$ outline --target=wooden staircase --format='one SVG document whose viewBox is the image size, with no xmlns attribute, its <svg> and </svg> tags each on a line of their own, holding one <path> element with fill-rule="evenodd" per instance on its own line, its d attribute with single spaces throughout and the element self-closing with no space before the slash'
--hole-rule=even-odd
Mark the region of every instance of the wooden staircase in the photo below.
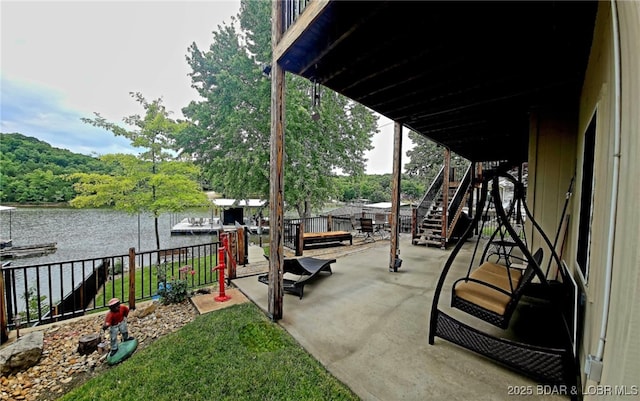
<svg viewBox="0 0 640 401">
<path fill-rule="evenodd" d="M 414 240 L 414 244 L 418 245 L 422 245 L 442 247 L 444 243 L 442 234 L 443 222 L 443 197 L 442 194 L 434 201 L 426 216 L 422 220 L 419 226 L 420 237 Z M 458 187 L 458 182 L 450 183 L 449 192 L 449 199 L 452 199 Z"/>
<path fill-rule="evenodd" d="M 413 245 L 437 246 L 444 249 L 449 241 L 454 238 L 455 228 L 462 214 L 463 209 L 467 202 L 471 186 L 471 177 L 472 169 L 470 165 L 462 180 L 444 183 L 443 170 L 437 176 L 418 207 L 415 214 L 416 227 L 413 231 Z M 446 202 L 443 188 L 447 187 Z"/>
</svg>

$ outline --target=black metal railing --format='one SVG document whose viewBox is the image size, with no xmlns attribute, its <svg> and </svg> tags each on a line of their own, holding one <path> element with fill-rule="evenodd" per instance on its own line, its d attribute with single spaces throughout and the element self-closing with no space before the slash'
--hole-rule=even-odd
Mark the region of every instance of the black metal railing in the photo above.
<svg viewBox="0 0 640 401">
<path fill-rule="evenodd" d="M 285 247 L 296 250 L 298 245 L 298 234 L 301 226 L 303 226 L 304 233 L 322 232 L 331 231 L 345 231 L 350 232 L 354 230 L 351 221 L 352 215 L 328 215 L 326 216 L 319 216 L 300 219 L 284 219 L 284 235 L 283 242 Z M 411 232 L 411 215 L 400 215 L 399 220 L 400 226 L 399 231 L 403 233 L 407 233 Z M 376 216 L 382 213 L 363 212 L 353 216 L 355 219 L 364 218 L 369 218 L 375 221 Z"/>
<path fill-rule="evenodd" d="M 464 202 L 467 198 L 468 192 L 471 184 L 472 168 L 470 164 L 458 186 L 454 195 L 450 201 L 447 214 L 448 218 L 447 227 L 448 234 L 457 220 L 464 206 Z"/>
<path fill-rule="evenodd" d="M 420 224 L 427 214 L 429 210 L 436 201 L 437 197 L 441 194 L 443 185 L 444 177 L 444 165 L 443 165 L 436 176 L 433 180 L 430 186 L 420 202 L 417 207 L 416 222 Z"/>
<path fill-rule="evenodd" d="M 181 268 L 188 266 L 188 273 L 184 277 L 187 281 L 188 287 L 195 288 L 215 283 L 217 279 L 217 271 L 212 270 L 217 264 L 217 256 L 218 242 L 136 253 L 134 248 L 129 249 L 130 254 L 18 267 L 6 266 L 2 269 L 3 285 L 2 289 L 7 313 L 6 326 L 13 329 L 18 324 L 29 326 L 48 323 L 83 315 L 89 312 L 106 308 L 109 300 L 115 297 L 127 303 L 151 299 L 157 295 L 159 282 L 164 278 L 179 277 Z"/>
</svg>

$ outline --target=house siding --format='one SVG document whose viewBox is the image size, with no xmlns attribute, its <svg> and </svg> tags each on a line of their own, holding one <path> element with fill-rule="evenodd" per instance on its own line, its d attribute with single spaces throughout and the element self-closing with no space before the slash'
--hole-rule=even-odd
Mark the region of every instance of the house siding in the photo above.
<svg viewBox="0 0 640 401">
<path fill-rule="evenodd" d="M 570 117 L 539 114 L 532 118 L 529 154 L 530 191 L 536 218 L 540 217 L 546 232 L 553 235 L 559 219 L 559 208 L 563 202 L 569 179 L 575 170 L 576 180 L 569 212 L 571 216 L 563 258 L 571 270 L 578 272 L 577 257 L 583 158 L 585 143 L 585 131 L 596 114 L 596 136 L 594 154 L 594 168 L 593 205 L 589 275 L 586 283 L 579 280 L 586 296 L 584 326 L 580 355 L 580 366 L 583 372 L 587 355 L 596 355 L 604 306 L 608 232 L 614 172 L 615 81 L 612 19 L 610 2 L 601 2 L 597 14 L 592 47 L 580 100 L 575 134 L 572 140 Z M 621 55 L 621 140 L 620 171 L 614 234 L 614 249 L 610 304 L 601 381 L 597 383 L 583 376 L 584 400 L 617 399 L 617 396 L 598 394 L 606 386 L 621 386 L 632 393 L 640 386 L 640 219 L 640 71 L 640 2 L 617 2 L 618 11 Z M 630 399 L 628 395 L 619 395 L 619 399 Z"/>
<path fill-rule="evenodd" d="M 640 209 L 638 205 L 640 198 L 640 2 L 617 2 L 620 38 L 621 62 L 621 143 L 619 189 L 618 195 L 613 266 L 612 294 L 606 344 L 604 356 L 604 367 L 602 383 L 640 387 Z"/>
</svg>

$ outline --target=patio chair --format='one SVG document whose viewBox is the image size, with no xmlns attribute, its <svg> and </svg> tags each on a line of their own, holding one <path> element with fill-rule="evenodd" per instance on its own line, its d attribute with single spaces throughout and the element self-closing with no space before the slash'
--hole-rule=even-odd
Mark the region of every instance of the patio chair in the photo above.
<svg viewBox="0 0 640 401">
<path fill-rule="evenodd" d="M 375 219 L 374 221 L 375 225 L 376 233 L 379 234 L 382 239 L 389 238 L 391 232 L 388 215 L 389 214 L 375 214 Z"/>
<path fill-rule="evenodd" d="M 357 237 L 363 235 L 362 231 L 361 226 L 356 218 L 352 215 L 350 218 L 352 230 L 354 233 L 354 237 Z"/>
<path fill-rule="evenodd" d="M 365 237 L 364 243 L 365 242 L 375 242 L 375 237 L 374 239 L 373 235 L 375 231 L 373 221 L 371 218 L 362 218 L 361 217 L 360 222 L 361 231 Z"/>
</svg>

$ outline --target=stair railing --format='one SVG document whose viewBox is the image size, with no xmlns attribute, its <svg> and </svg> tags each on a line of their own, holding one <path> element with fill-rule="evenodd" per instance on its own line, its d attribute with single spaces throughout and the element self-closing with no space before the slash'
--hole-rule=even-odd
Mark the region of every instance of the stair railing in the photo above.
<svg viewBox="0 0 640 401">
<path fill-rule="evenodd" d="M 457 189 L 448 206 L 448 218 L 446 234 L 446 240 L 449 240 L 454 230 L 454 228 L 460 216 L 469 192 L 468 191 L 471 184 L 472 169 L 472 165 L 469 165 L 462 179 L 459 184 Z"/>
<path fill-rule="evenodd" d="M 442 166 L 439 172 L 434 179 L 431 184 L 429 188 L 418 205 L 416 209 L 417 209 L 416 218 L 417 226 L 421 223 L 434 203 L 436 199 L 442 190 L 442 185 L 444 177 L 444 166 Z M 414 227 L 413 235 L 415 238 L 418 234 L 418 227 Z"/>
</svg>

